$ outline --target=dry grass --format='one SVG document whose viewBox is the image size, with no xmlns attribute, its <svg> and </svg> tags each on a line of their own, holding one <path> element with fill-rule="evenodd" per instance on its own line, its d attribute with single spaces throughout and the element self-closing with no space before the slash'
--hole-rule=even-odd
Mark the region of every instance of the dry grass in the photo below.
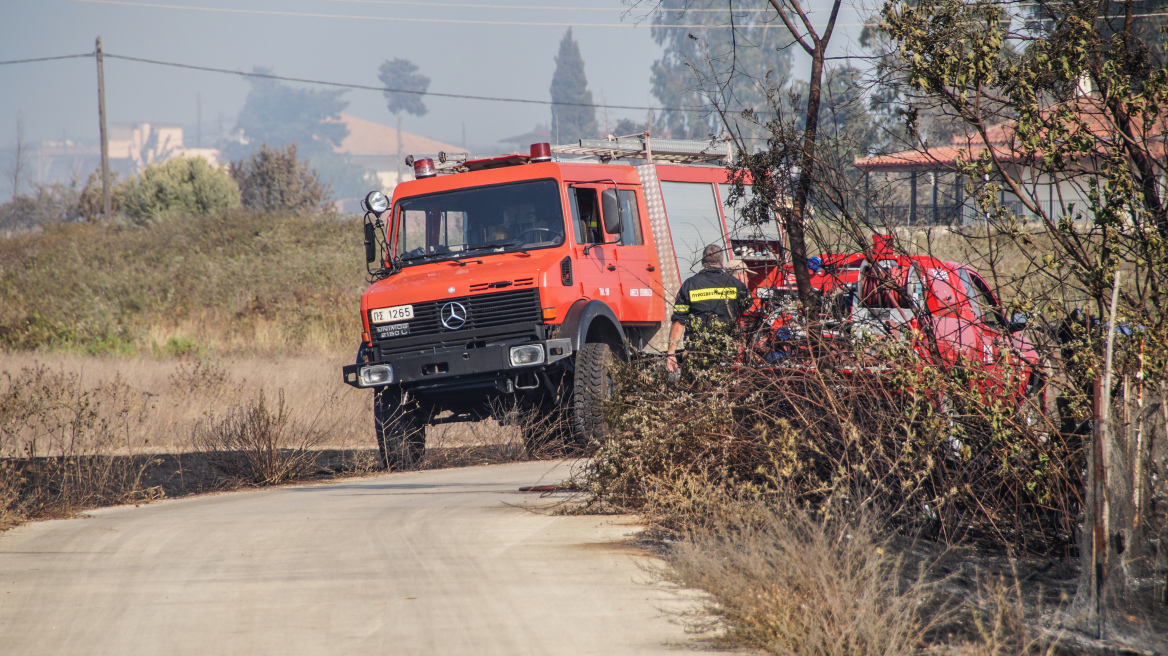
<svg viewBox="0 0 1168 656">
<path fill-rule="evenodd" d="M 284 391 L 290 420 L 310 424 L 323 408 L 329 408 L 327 438 L 320 446 L 343 448 L 366 448 L 371 445 L 372 411 L 370 394 L 342 384 L 339 369 L 351 359 L 348 354 L 265 357 L 210 358 L 96 357 L 68 354 L 0 353 L 0 371 L 16 372 L 22 369 L 41 365 L 53 371 L 75 374 L 77 387 L 92 390 L 111 380 L 120 380 L 143 407 L 149 409 L 139 421 L 128 427 L 122 447 L 126 452 L 167 452 L 189 450 L 189 438 L 196 423 L 207 416 L 220 414 L 255 397 L 262 391 L 273 397 Z"/>
<path fill-rule="evenodd" d="M 273 484 L 315 475 L 345 475 L 373 470 L 369 396 L 342 385 L 336 372 L 342 360 L 323 356 L 281 359 L 252 357 L 220 362 L 215 360 L 90 357 L 71 355 L 0 354 L 0 528 L 31 519 L 67 516 L 87 508 L 233 487 L 243 484 Z M 261 403 L 264 397 L 286 400 L 273 416 Z M 198 439 L 200 425 L 221 438 L 219 442 Z M 273 430 L 262 434 L 247 429 L 264 427 L 263 418 L 275 418 L 265 426 Z M 253 465 L 249 470 L 230 467 L 242 460 Z M 267 439 L 267 453 L 257 451 Z"/>
<path fill-rule="evenodd" d="M 232 358 L 100 357 L 69 354 L 0 353 L 0 528 L 29 519 L 67 516 L 85 508 L 252 485 L 263 485 L 374 472 L 377 467 L 370 392 L 343 385 L 338 368 L 349 360 L 348 354 L 308 354 L 291 357 L 241 356 Z M 526 458 L 521 416 L 504 426 L 492 420 L 469 424 L 446 424 L 427 428 L 427 453 L 419 467 L 425 469 L 509 462 Z"/>
<path fill-rule="evenodd" d="M 977 558 L 960 551 L 942 551 L 891 534 L 871 515 L 848 516 L 819 514 L 782 502 L 745 504 L 724 496 L 708 507 L 708 520 L 695 524 L 666 554 L 668 567 L 656 573 L 673 584 L 707 591 L 706 603 L 684 617 L 692 631 L 713 633 L 723 647 L 745 647 L 783 656 L 890 656 L 931 653 L 995 656 L 1071 653 L 1054 627 L 1065 609 L 1046 609 L 1041 598 L 1025 592 L 1016 563 Z M 1102 645 L 1078 644 L 1092 652 Z"/>
<path fill-rule="evenodd" d="M 803 511 L 763 509 L 731 519 L 692 536 L 669 556 L 671 578 L 676 584 L 708 590 L 712 599 L 706 610 L 726 628 L 723 638 L 731 643 L 764 650 L 770 653 L 795 656 L 908 655 L 919 651 L 931 622 L 918 608 L 932 596 L 932 588 L 918 576 L 901 586 L 904 567 L 868 522 L 853 523 L 817 518 Z"/>
<path fill-rule="evenodd" d="M 274 408 L 270 406 L 262 389 L 257 397 L 241 405 L 233 406 L 221 416 L 209 416 L 200 421 L 194 429 L 192 443 L 199 452 L 205 453 L 210 464 L 232 480 L 254 485 L 273 485 L 300 479 L 316 464 L 316 452 L 328 435 L 322 428 L 325 418 L 321 415 L 328 409 L 322 407 L 311 423 L 292 422 L 283 391 L 279 391 L 278 400 Z"/>
</svg>

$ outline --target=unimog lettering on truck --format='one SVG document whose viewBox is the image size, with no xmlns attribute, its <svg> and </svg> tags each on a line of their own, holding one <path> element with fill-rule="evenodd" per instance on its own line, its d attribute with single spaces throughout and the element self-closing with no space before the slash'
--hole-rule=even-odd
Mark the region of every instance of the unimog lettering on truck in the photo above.
<svg viewBox="0 0 1168 656">
<path fill-rule="evenodd" d="M 361 298 L 363 333 L 356 363 L 343 368 L 345 382 L 374 390 L 375 431 L 384 461 L 388 467 L 409 467 L 423 454 L 426 424 L 480 420 L 518 405 L 558 418 L 556 434 L 525 435 L 529 450 L 550 439 L 581 446 L 603 435 L 601 401 L 609 391 L 612 360 L 638 353 L 665 353 L 671 304 L 683 278 L 698 270 L 702 247 L 713 242 L 736 248 L 727 227 L 727 143 L 650 140 L 645 138 L 582 142 L 577 146 L 532 145 L 530 154 L 471 160 L 412 160 L 416 180 L 398 184 L 391 203 L 378 191 L 366 197 L 366 252 L 372 283 Z"/>
</svg>

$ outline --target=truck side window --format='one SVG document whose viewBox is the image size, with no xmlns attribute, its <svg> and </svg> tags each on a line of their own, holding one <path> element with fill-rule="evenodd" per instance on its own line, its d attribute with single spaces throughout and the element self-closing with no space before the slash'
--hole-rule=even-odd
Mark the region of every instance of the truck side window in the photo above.
<svg viewBox="0 0 1168 656">
<path fill-rule="evenodd" d="M 399 230 L 397 246 L 397 256 L 412 252 L 423 253 L 426 245 L 425 233 L 426 221 L 426 212 L 422 210 L 406 210 L 402 214 Z"/>
<path fill-rule="evenodd" d="M 604 242 L 599 209 L 597 191 L 593 189 L 573 187 L 569 189 L 573 224 L 578 244 L 600 243 Z"/>
<path fill-rule="evenodd" d="M 644 245 L 639 215 L 636 192 L 632 190 L 619 190 L 619 197 L 622 216 L 622 241 L 624 245 Z"/>
</svg>

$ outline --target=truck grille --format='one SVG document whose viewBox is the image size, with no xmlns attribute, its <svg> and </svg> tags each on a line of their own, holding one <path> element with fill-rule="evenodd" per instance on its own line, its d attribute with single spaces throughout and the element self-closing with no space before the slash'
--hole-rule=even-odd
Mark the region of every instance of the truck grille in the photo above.
<svg viewBox="0 0 1168 656">
<path fill-rule="evenodd" d="M 535 326 L 542 323 L 542 312 L 537 288 L 450 298 L 413 304 L 414 316 L 409 322 L 408 334 L 393 336 L 379 335 L 378 326 L 373 326 L 373 336 L 383 355 L 432 350 L 436 348 L 465 347 L 471 342 L 535 335 Z M 441 310 L 449 303 L 458 303 L 465 311 L 465 323 L 456 329 L 451 329 L 441 323 Z M 394 324 L 382 324 L 388 328 Z"/>
</svg>

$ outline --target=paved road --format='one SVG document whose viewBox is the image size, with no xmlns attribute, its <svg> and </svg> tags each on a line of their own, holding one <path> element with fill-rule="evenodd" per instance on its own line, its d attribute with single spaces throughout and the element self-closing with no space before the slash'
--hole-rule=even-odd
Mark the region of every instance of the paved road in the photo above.
<svg viewBox="0 0 1168 656">
<path fill-rule="evenodd" d="M 520 464 L 388 475 L 325 485 L 236 493 L 96 511 L 84 518 L 26 525 L 0 535 L 0 654 L 218 655 L 395 654 L 675 654 L 693 649 L 693 642 L 664 610 L 680 608 L 687 602 L 657 584 L 643 571 L 644 555 L 614 543 L 636 530 L 627 519 L 607 517 L 561 517 L 517 507 L 542 503 L 537 495 L 518 493 L 518 486 L 562 480 L 567 468 L 546 463 Z"/>
</svg>

